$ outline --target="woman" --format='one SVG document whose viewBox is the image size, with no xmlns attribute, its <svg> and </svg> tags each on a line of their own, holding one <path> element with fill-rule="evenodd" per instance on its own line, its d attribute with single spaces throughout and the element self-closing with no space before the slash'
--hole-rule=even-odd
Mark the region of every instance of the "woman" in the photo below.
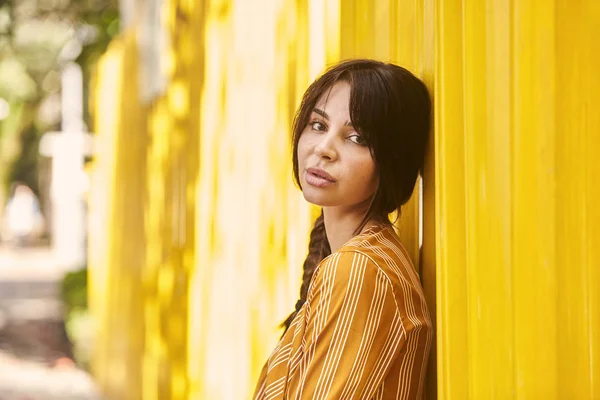
<svg viewBox="0 0 600 400">
<path fill-rule="evenodd" d="M 304 264 L 303 281 L 296 309 L 284 323 L 286 331 L 263 369 L 254 395 L 254 399 L 417 399 L 423 397 L 426 364 L 433 337 L 431 321 L 418 276 L 388 217 L 409 200 L 423 162 L 430 117 L 430 101 L 425 85 L 402 67 L 369 60 L 350 60 L 334 66 L 312 84 L 303 97 L 293 128 L 293 157 L 294 177 L 307 201 L 322 207 L 322 213 L 316 221 L 310 237 L 309 254 Z"/>
</svg>

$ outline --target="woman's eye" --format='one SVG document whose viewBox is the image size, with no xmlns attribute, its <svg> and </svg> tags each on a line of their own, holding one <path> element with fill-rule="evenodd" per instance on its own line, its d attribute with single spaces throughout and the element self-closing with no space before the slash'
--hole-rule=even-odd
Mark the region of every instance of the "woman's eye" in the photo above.
<svg viewBox="0 0 600 400">
<path fill-rule="evenodd" d="M 363 138 L 359 135 L 352 135 L 348 137 L 349 140 L 354 143 L 362 146 L 366 145 L 366 144 Z"/>
<path fill-rule="evenodd" d="M 326 128 L 324 124 L 322 122 L 318 121 L 314 121 L 310 123 L 311 127 L 313 130 L 322 132 L 326 130 Z"/>
</svg>

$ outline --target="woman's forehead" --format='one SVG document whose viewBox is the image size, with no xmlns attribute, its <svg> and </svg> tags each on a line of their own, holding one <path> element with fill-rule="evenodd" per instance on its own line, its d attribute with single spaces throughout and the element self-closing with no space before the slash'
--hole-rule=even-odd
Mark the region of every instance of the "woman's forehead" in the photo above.
<svg viewBox="0 0 600 400">
<path fill-rule="evenodd" d="M 338 81 L 324 91 L 319 97 L 314 108 L 324 111 L 328 113 L 332 112 L 349 114 L 349 107 L 351 91 L 351 87 L 349 83 L 344 81 Z"/>
</svg>

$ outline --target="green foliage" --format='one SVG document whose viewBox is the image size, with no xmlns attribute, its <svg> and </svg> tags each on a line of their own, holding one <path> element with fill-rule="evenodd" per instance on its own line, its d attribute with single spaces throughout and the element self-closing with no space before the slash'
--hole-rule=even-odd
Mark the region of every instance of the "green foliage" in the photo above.
<svg viewBox="0 0 600 400">
<path fill-rule="evenodd" d="M 40 137 L 57 122 L 41 120 L 38 111 L 42 104 L 59 90 L 60 71 L 65 61 L 61 56 L 65 45 L 76 40 L 82 48 L 79 54 L 74 53 L 75 61 L 81 65 L 84 73 L 84 100 L 87 104 L 88 82 L 98 59 L 103 54 L 112 38 L 119 32 L 119 10 L 117 0 L 20 0 L 0 1 L 0 96 L 9 102 L 22 104 L 29 112 L 19 114 L 20 124 L 11 123 L 8 130 L 8 119 L 0 122 L 0 144 L 10 146 L 10 152 L 0 149 L 0 206 L 3 201 L 8 187 L 17 180 L 26 182 L 31 188 L 38 188 L 38 144 Z M 89 125 L 88 105 L 84 103 L 84 118 Z"/>
<path fill-rule="evenodd" d="M 92 318 L 89 312 L 87 310 L 83 311 L 74 311 L 69 314 L 65 321 L 65 326 L 67 334 L 73 346 L 73 354 L 77 365 L 84 369 L 89 369 L 92 352 L 93 342 L 93 323 Z"/>
<path fill-rule="evenodd" d="M 5 58 L 0 63 L 0 96 L 10 101 L 27 101 L 35 98 L 37 89 L 35 82 L 28 73 L 24 65 L 15 58 Z"/>
<path fill-rule="evenodd" d="M 37 150 L 40 136 L 34 125 L 30 125 L 20 136 L 21 146 L 21 156 L 11 165 L 8 177 L 8 182 L 20 182 L 24 183 L 35 192 L 39 196 L 38 180 L 38 173 L 37 169 L 39 156 Z"/>
<path fill-rule="evenodd" d="M 67 273 L 64 278 L 62 283 L 61 292 L 66 314 L 68 314 L 76 310 L 78 311 L 87 310 L 88 303 L 87 296 L 87 268 L 76 271 Z"/>
<path fill-rule="evenodd" d="M 67 273 L 63 279 L 61 291 L 65 314 L 64 315 L 66 331 L 70 341 L 73 345 L 73 353 L 77 364 L 84 369 L 88 369 L 93 345 L 93 322 L 88 310 L 87 283 L 87 268 Z"/>
</svg>

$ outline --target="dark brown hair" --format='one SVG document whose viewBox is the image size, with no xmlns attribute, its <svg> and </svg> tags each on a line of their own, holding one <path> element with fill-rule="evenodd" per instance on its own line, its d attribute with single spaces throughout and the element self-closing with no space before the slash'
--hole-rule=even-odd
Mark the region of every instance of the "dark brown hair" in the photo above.
<svg viewBox="0 0 600 400">
<path fill-rule="evenodd" d="M 431 103 L 425 84 L 406 69 L 392 64 L 372 60 L 359 59 L 344 61 L 329 69 L 309 86 L 303 97 L 293 124 L 293 171 L 296 184 L 300 187 L 297 147 L 300 137 L 308 124 L 310 116 L 320 97 L 329 91 L 336 82 L 347 81 L 351 87 L 349 110 L 352 125 L 369 147 L 374 159 L 378 176 L 378 185 L 363 219 L 356 232 L 360 231 L 369 220 L 375 219 L 389 222 L 388 215 L 396 210 L 400 214 L 400 209 L 410 198 L 424 161 L 425 150 L 430 124 Z M 331 253 L 325 230 L 322 213 L 316 220 L 310 236 L 309 253 L 303 265 L 303 279 L 299 299 L 293 313 L 281 324 L 287 329 L 300 308 L 305 302 L 313 272 L 320 261 Z"/>
</svg>

